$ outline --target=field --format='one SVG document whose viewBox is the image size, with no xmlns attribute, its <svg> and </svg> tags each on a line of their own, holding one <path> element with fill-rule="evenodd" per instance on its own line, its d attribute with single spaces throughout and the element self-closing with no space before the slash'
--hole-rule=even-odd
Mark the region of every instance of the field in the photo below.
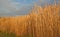
<svg viewBox="0 0 60 37">
<path fill-rule="evenodd" d="M 60 37 L 60 6 L 56 5 L 51 5 L 43 7 L 38 6 L 34 5 L 36 6 L 31 10 L 33 11 L 30 11 L 31 13 L 27 15 L 23 16 L 9 17 L 0 17 L 0 37 Z"/>
</svg>

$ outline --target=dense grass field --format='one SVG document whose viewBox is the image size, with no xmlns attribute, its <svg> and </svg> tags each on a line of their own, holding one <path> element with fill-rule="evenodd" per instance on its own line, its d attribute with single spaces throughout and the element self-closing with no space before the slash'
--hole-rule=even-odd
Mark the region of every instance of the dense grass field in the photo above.
<svg viewBox="0 0 60 37">
<path fill-rule="evenodd" d="M 51 5 L 43 7 L 37 6 L 35 6 L 32 10 L 31 12 L 30 10 L 31 13 L 27 15 L 23 16 L 9 17 L 0 17 L 0 37 L 60 37 L 60 6 L 56 5 Z"/>
</svg>

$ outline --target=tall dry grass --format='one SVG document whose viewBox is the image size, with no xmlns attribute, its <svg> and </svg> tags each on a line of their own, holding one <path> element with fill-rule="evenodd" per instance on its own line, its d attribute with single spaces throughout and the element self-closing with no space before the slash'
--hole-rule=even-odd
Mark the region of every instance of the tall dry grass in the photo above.
<svg viewBox="0 0 60 37">
<path fill-rule="evenodd" d="M 55 5 L 51 5 L 47 6 L 44 7 L 36 6 L 32 9 L 33 10 L 29 12 L 32 12 L 28 15 L 23 16 L 11 17 L 4 17 L 2 18 L 1 16 L 0 21 L 0 31 L 4 32 L 5 31 L 9 33 L 10 34 L 12 32 L 18 36 L 16 37 L 60 37 L 60 7 L 56 5 L 54 6 Z M 2 35 L 3 35 L 3 34 L 2 33 Z"/>
</svg>

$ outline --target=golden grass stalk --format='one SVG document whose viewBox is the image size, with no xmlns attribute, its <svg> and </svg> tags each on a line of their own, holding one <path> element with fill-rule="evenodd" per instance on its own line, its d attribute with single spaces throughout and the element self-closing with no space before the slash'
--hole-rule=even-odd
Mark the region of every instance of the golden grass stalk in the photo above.
<svg viewBox="0 0 60 37">
<path fill-rule="evenodd" d="M 19 36 L 24 37 L 22 36 L 26 37 L 25 36 L 27 37 L 28 36 L 29 37 L 60 37 L 60 13 L 59 15 L 60 11 L 60 7 L 58 6 L 50 5 L 48 6 L 43 7 L 45 8 L 38 6 L 35 7 L 37 8 L 33 8 L 31 12 L 33 12 L 31 14 L 23 16 L 11 17 L 4 17 L 2 18 L 1 16 L 0 21 L 0 30 L 2 31 L 6 31 L 10 33 L 11 32 L 15 33 L 18 37 Z M 27 35 L 27 36 L 26 36 L 26 35 Z"/>
</svg>

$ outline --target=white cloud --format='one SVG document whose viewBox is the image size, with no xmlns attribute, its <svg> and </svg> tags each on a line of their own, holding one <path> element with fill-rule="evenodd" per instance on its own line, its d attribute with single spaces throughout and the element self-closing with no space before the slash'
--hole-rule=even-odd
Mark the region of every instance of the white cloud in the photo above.
<svg viewBox="0 0 60 37">
<path fill-rule="evenodd" d="M 16 2 L 11 2 L 11 4 L 15 6 L 16 9 L 20 9 L 19 8 L 21 4 L 22 3 Z"/>
<path fill-rule="evenodd" d="M 13 14 L 11 15 L 15 15 L 16 10 L 16 6 L 12 4 L 11 4 L 10 0 L 0 0 L 0 16 L 4 16 L 9 14 L 9 15 Z M 18 4 L 20 3 L 16 3 L 14 4 Z"/>
<path fill-rule="evenodd" d="M 8 0 L 0 0 L 0 11 L 2 9 L 4 11 L 4 9 L 6 9 L 10 11 L 15 11 L 17 9 L 11 4 L 10 3 Z M 2 12 L 3 13 L 5 12 Z M 0 13 L 1 13 L 1 12 L 0 12 Z"/>
<path fill-rule="evenodd" d="M 28 11 L 28 9 L 26 9 L 28 6 L 23 6 L 23 7 L 27 7 L 26 8 L 21 10 L 20 8 L 21 8 L 22 6 L 20 8 L 19 9 L 17 8 L 17 5 L 20 5 L 20 3 L 19 2 L 12 2 L 11 0 L 0 0 L 0 16 L 11 16 L 11 15 L 17 15 L 17 14 L 21 14 L 22 13 L 22 14 L 25 14 Z M 31 6 L 28 7 L 31 8 Z M 17 10 L 19 10 L 17 11 Z M 25 12 L 24 12 L 25 11 Z M 19 13 L 18 13 L 19 12 Z"/>
</svg>

